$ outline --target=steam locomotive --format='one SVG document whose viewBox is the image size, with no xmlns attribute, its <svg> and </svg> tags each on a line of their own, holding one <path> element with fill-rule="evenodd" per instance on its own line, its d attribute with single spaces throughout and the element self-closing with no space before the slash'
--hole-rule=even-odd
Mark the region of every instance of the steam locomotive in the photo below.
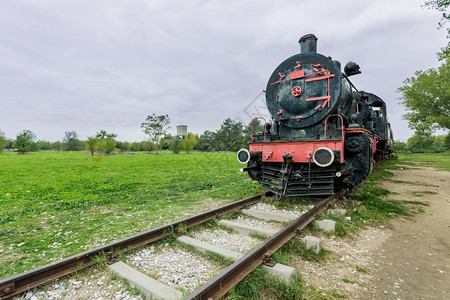
<svg viewBox="0 0 450 300">
<path fill-rule="evenodd" d="M 258 117 L 251 122 L 251 141 L 248 149 L 240 149 L 237 154 L 238 162 L 248 165 L 240 171 L 246 171 L 251 178 L 258 181 L 265 189 L 276 194 L 278 199 L 289 196 L 328 196 L 343 188 L 350 189 L 364 181 L 370 173 L 374 164 L 389 156 L 393 150 L 393 134 L 387 118 L 386 104 L 381 98 L 371 93 L 357 90 L 348 77 L 361 73 L 360 68 L 354 61 L 347 63 L 342 74 L 340 62 L 317 52 L 317 38 L 311 33 L 299 39 L 301 51 L 282 62 L 273 72 L 268 82 L 265 93 L 267 107 L 273 119 L 268 123 L 264 118 Z M 254 122 L 259 119 L 264 120 L 264 129 L 259 132 L 253 132 Z"/>
</svg>

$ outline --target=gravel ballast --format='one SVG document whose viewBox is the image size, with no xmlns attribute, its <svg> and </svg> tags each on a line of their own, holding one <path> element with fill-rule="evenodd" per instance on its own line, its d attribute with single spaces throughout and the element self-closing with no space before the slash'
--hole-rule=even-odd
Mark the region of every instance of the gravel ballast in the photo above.
<svg viewBox="0 0 450 300">
<path fill-rule="evenodd" d="M 193 290 L 198 286 L 208 280 L 220 271 L 220 267 L 204 258 L 198 255 L 190 253 L 180 249 L 166 248 L 156 251 L 152 247 L 145 248 L 140 251 L 128 256 L 128 264 L 147 274 L 150 274 L 158 280 L 170 286 L 177 288 L 183 288 L 189 291 Z"/>
<path fill-rule="evenodd" d="M 256 238 L 241 234 L 235 233 L 230 233 L 222 229 L 216 229 L 214 230 L 205 230 L 198 232 L 194 232 L 192 235 L 193 238 L 230 250 L 236 251 L 241 253 L 245 253 L 252 249 L 261 242 Z"/>
</svg>

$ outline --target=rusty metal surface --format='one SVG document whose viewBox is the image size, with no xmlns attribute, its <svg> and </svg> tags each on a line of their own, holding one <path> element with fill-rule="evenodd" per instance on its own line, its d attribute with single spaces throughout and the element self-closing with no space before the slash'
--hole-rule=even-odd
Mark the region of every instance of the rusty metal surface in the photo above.
<svg viewBox="0 0 450 300">
<path fill-rule="evenodd" d="M 138 234 L 80 254 L 75 255 L 57 262 L 25 272 L 0 281 L 0 299 L 6 299 L 35 287 L 92 265 L 94 256 L 101 254 L 113 253 L 118 251 L 125 252 L 158 240 L 163 238 L 169 233 L 177 230 L 180 225 L 185 226 L 186 229 L 208 221 L 213 218 L 217 218 L 225 214 L 242 208 L 260 201 L 262 195 L 257 195 L 252 197 L 229 204 L 179 221 L 144 232 Z"/>
<path fill-rule="evenodd" d="M 297 233 L 315 219 L 318 214 L 329 208 L 332 203 L 334 203 L 339 196 L 343 195 L 344 189 L 327 198 L 316 205 L 310 210 L 302 215 L 297 219 L 273 236 L 238 260 L 202 286 L 184 298 L 184 300 L 197 299 L 218 299 L 223 296 L 244 278 L 254 269 L 263 263 L 265 258 L 273 253 L 278 249 Z"/>
</svg>

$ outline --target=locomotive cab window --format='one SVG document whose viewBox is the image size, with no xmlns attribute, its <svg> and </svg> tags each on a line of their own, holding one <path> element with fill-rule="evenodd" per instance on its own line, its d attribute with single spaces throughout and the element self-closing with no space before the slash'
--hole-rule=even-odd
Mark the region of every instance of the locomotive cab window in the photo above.
<svg viewBox="0 0 450 300">
<path fill-rule="evenodd" d="M 383 112 L 381 107 L 372 107 L 372 110 L 375 111 L 376 115 L 376 117 L 383 117 Z"/>
</svg>

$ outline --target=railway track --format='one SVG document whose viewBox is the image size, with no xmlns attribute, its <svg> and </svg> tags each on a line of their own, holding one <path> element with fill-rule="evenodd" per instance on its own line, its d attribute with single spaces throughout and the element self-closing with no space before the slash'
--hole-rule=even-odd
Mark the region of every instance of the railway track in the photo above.
<svg viewBox="0 0 450 300">
<path fill-rule="evenodd" d="M 116 262 L 117 255 L 152 243 L 161 239 L 172 233 L 178 233 L 179 229 L 187 229 L 209 221 L 214 218 L 219 219 L 225 214 L 245 208 L 260 201 L 263 195 L 257 195 L 213 210 L 138 234 L 133 236 L 62 260 L 12 277 L 0 281 L 0 299 L 7 299 L 25 292 L 33 288 L 93 265 L 97 256 L 106 254 L 111 269 L 127 278 L 127 274 L 134 272 L 132 268 L 122 262 Z M 244 255 L 230 254 L 236 261 L 211 279 L 188 295 L 183 299 L 218 299 L 224 295 L 257 267 L 263 264 L 274 266 L 269 256 L 273 253 L 311 222 L 322 212 L 329 208 L 343 192 L 343 190 L 318 203 L 311 209 L 297 218 L 290 224 L 274 234 L 258 246 Z M 189 243 L 189 237 L 179 237 L 180 242 Z M 175 290 L 174 299 L 181 298 L 181 292 Z M 212 251 L 207 246 L 203 245 L 203 251 Z"/>
</svg>

